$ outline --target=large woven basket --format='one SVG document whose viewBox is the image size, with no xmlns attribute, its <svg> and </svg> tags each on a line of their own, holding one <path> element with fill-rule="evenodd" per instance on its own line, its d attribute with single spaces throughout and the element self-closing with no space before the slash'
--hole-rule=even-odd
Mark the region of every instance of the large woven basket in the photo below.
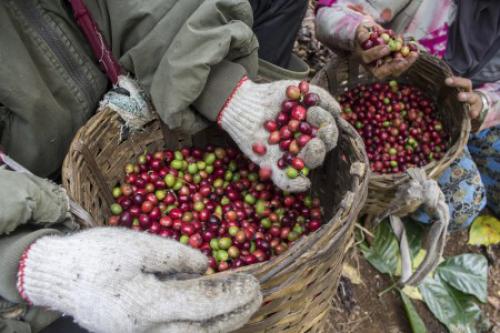
<svg viewBox="0 0 500 333">
<path fill-rule="evenodd" d="M 437 105 L 438 117 L 442 122 L 445 130 L 450 134 L 452 145 L 441 160 L 431 162 L 423 168 L 428 176 L 433 179 L 437 179 L 463 151 L 468 139 L 470 131 L 470 121 L 468 117 L 467 106 L 457 100 L 458 89 L 449 87 L 444 84 L 445 78 L 453 75 L 451 70 L 444 61 L 423 51 L 414 65 L 398 79 L 398 81 L 415 85 L 435 101 Z M 332 95 L 338 97 L 347 90 L 360 84 L 365 84 L 378 81 L 361 66 L 350 57 L 346 55 L 338 55 L 316 75 L 312 82 L 330 91 Z M 392 174 L 386 175 L 371 173 L 369 183 L 368 197 L 362 213 L 376 216 L 384 213 L 392 202 L 400 185 L 409 181 L 409 177 L 406 173 Z M 418 207 L 407 204 L 398 214 L 403 215 L 415 211 Z"/>
<path fill-rule="evenodd" d="M 239 271 L 251 273 L 260 280 L 265 301 L 261 308 L 239 332 L 321 332 L 337 287 L 346 246 L 352 235 L 354 224 L 366 198 L 368 163 L 361 138 L 349 124 L 339 117 L 340 137 L 338 147 L 328 155 L 323 168 L 312 173 L 312 192 L 321 199 L 326 224 L 318 231 L 303 238 L 282 255 L 263 263 L 240 268 Z M 208 143 L 220 145 L 232 144 L 219 129 L 208 129 L 190 138 L 164 129 L 160 121 L 151 122 L 143 132 L 135 132 L 123 141 L 119 141 L 121 123 L 118 115 L 109 110 L 104 110 L 92 118 L 76 135 L 63 165 L 63 183 L 70 196 L 87 210 L 100 226 L 110 215 L 109 205 L 113 202 L 110 189 L 124 177 L 124 165 L 136 159 L 147 147 L 150 152 L 162 148 L 176 149 L 183 145 L 203 147 Z M 87 228 L 95 226 L 84 224 Z"/>
</svg>

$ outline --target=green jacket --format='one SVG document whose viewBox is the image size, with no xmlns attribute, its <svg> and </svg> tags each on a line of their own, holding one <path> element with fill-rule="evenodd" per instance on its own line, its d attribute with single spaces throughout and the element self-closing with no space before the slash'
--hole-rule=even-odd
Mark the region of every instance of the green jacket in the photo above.
<svg viewBox="0 0 500 333">
<path fill-rule="evenodd" d="M 160 116 L 170 127 L 193 131 L 209 120 L 213 120 L 239 79 L 246 73 L 252 77 L 257 73 L 257 41 L 251 29 L 253 21 L 251 8 L 247 0 L 85 0 L 87 5 L 120 64 L 137 79 L 144 90 L 150 94 L 154 106 Z M 74 22 L 71 12 L 65 1 L 41 0 L 0 0 L 0 144 L 9 155 L 42 178 L 55 174 L 59 168 L 75 133 L 95 111 L 102 96 L 109 88 L 108 80 L 101 71 L 81 32 Z M 39 216 L 32 216 L 32 203 L 43 199 L 37 191 L 36 179 L 0 169 L 0 332 L 37 332 L 57 316 L 36 308 L 28 308 L 19 297 L 15 285 L 19 258 L 28 245 L 42 235 L 67 231 L 71 224 L 66 215 L 59 212 L 47 212 Z"/>
</svg>

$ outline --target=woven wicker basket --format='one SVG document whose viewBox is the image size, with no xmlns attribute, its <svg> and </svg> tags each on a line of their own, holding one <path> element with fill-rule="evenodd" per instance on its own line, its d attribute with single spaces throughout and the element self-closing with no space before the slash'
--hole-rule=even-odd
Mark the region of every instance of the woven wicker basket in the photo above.
<svg viewBox="0 0 500 333">
<path fill-rule="evenodd" d="M 470 121 L 468 117 L 467 106 L 457 100 L 458 89 L 449 87 L 444 84 L 445 78 L 453 74 L 444 61 L 426 53 L 421 53 L 417 61 L 406 73 L 397 79 L 401 82 L 410 83 L 419 88 L 437 103 L 438 117 L 443 123 L 444 129 L 450 134 L 452 145 L 441 160 L 431 162 L 423 168 L 431 179 L 437 179 L 462 152 L 467 142 L 470 131 Z M 364 68 L 347 56 L 338 54 L 327 66 L 316 75 L 312 82 L 330 91 L 334 96 L 338 96 L 348 89 L 358 85 L 376 82 L 376 78 L 367 73 Z M 371 173 L 369 184 L 368 197 L 362 213 L 376 216 L 384 213 L 394 198 L 399 186 L 409 181 L 409 177 L 406 173 L 392 174 L 386 175 Z M 407 205 L 397 214 L 403 215 L 415 211 L 418 207 Z"/>
<path fill-rule="evenodd" d="M 346 245 L 351 238 L 354 224 L 366 198 L 367 190 L 367 160 L 361 138 L 343 119 L 339 119 L 341 134 L 338 147 L 328 155 L 323 169 L 312 173 L 313 193 L 321 199 L 326 223 L 320 230 L 300 240 L 284 254 L 264 263 L 243 267 L 238 270 L 251 273 L 260 280 L 264 297 L 263 306 L 239 332 L 290 332 L 321 331 L 337 287 Z M 113 111 L 106 110 L 97 114 L 77 133 L 63 166 L 63 183 L 70 196 L 87 210 L 100 225 L 110 214 L 109 206 L 113 201 L 110 189 L 124 177 L 123 166 L 144 152 L 145 147 L 150 151 L 162 148 L 178 148 L 183 145 L 204 147 L 208 143 L 223 145 L 232 144 L 219 129 L 208 129 L 190 138 L 164 129 L 159 121 L 151 122 L 144 131 L 134 133 L 126 140 L 119 143 L 120 119 Z M 83 224 L 88 228 L 94 225 Z"/>
</svg>

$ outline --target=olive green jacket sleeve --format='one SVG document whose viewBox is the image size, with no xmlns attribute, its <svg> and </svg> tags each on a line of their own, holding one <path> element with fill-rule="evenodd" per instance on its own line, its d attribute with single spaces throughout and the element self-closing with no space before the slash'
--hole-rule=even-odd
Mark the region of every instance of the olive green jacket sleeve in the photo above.
<svg viewBox="0 0 500 333">
<path fill-rule="evenodd" d="M 243 75 L 247 73 L 251 76 L 256 74 L 258 66 L 257 50 L 258 42 L 252 30 L 253 19 L 251 6 L 247 0 L 161 0 L 141 1 L 129 0 L 111 1 L 89 0 L 87 3 L 100 27 L 107 27 L 104 32 L 121 64 L 138 79 L 140 83 L 150 94 L 155 108 L 165 123 L 173 128 L 191 126 L 188 120 L 197 117 L 191 107 L 196 100 L 196 107 L 208 120 L 213 120 L 226 99 Z"/>
</svg>

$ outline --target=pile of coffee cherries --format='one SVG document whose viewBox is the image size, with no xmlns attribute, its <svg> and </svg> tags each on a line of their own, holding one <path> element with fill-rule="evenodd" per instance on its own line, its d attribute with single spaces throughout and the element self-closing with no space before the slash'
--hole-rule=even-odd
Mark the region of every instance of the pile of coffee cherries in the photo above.
<svg viewBox="0 0 500 333">
<path fill-rule="evenodd" d="M 392 30 L 382 30 L 377 27 L 373 27 L 369 37 L 366 41 L 362 43 L 361 47 L 365 50 L 367 50 L 379 45 L 386 45 L 390 48 L 391 53 L 385 57 L 376 61 L 373 65 L 379 66 L 386 62 L 393 60 L 391 59 L 405 58 L 409 56 L 412 51 L 417 52 L 417 47 L 415 43 L 411 42 L 405 42 L 402 36 L 396 36 Z"/>
<path fill-rule="evenodd" d="M 342 109 L 342 116 L 354 126 L 363 138 L 365 143 L 372 170 L 377 173 L 386 174 L 404 172 L 411 167 L 422 167 L 432 161 L 441 159 L 449 147 L 449 135 L 444 131 L 442 123 L 436 118 L 436 107 L 433 101 L 424 95 L 420 89 L 410 85 L 400 84 L 396 81 L 391 81 L 359 86 L 344 93 L 339 99 Z"/>
<path fill-rule="evenodd" d="M 192 148 L 184 148 L 178 151 L 167 150 L 141 155 L 136 164 L 128 164 L 125 168 L 126 175 L 123 183 L 113 188 L 112 193 L 116 201 L 111 206 L 112 215 L 108 221 L 109 225 L 126 227 L 174 239 L 200 250 L 209 257 L 210 268 L 208 273 L 226 270 L 265 261 L 284 252 L 301 237 L 320 228 L 322 224 L 320 204 L 319 200 L 304 193 L 296 194 L 283 193 L 269 179 L 261 179 L 258 166 L 247 159 L 236 149 L 208 146 L 204 149 Z"/>
<path fill-rule="evenodd" d="M 281 110 L 274 120 L 267 120 L 264 124 L 265 129 L 269 132 L 268 144 L 273 145 L 278 144 L 283 153 L 282 157 L 278 160 L 277 164 L 280 169 L 286 169 L 286 173 L 289 179 L 294 179 L 301 175 L 308 176 L 309 170 L 305 165 L 303 160 L 298 156 L 302 148 L 312 139 L 317 135 L 318 128 L 307 122 L 307 116 L 308 108 L 319 104 L 321 98 L 317 94 L 309 91 L 309 83 L 306 81 L 301 81 L 298 86 L 291 85 L 287 87 L 286 94 L 288 99 L 283 102 Z M 252 149 L 256 154 L 261 156 L 266 154 L 266 146 L 260 142 L 252 144 Z M 262 173 L 271 175 L 271 170 L 262 169 Z"/>
</svg>

